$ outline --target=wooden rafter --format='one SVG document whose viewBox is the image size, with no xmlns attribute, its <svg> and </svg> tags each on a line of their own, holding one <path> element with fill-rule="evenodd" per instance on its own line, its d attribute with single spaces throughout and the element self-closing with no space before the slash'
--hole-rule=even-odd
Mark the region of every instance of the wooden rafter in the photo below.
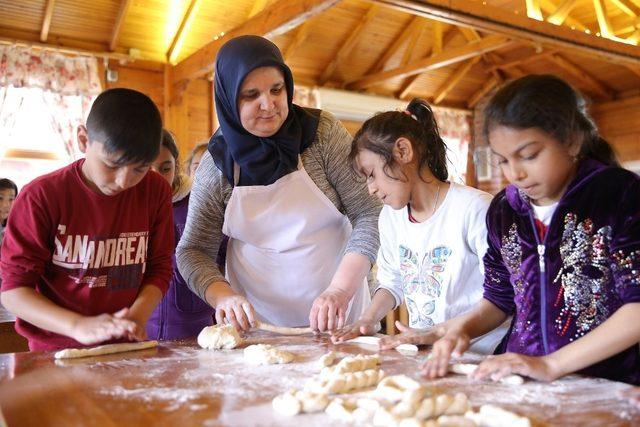
<svg viewBox="0 0 640 427">
<path fill-rule="evenodd" d="M 55 3 L 55 0 L 48 0 L 46 6 L 40 34 L 40 42 L 46 42 L 47 40 L 51 22 Z"/>
<path fill-rule="evenodd" d="M 511 68 L 516 67 L 532 62 L 542 59 L 558 52 L 555 50 L 547 50 L 541 52 L 530 55 L 527 55 L 522 58 L 503 63 L 498 64 L 494 66 L 494 68 L 504 70 Z"/>
<path fill-rule="evenodd" d="M 629 16 L 633 18 L 637 18 L 640 14 L 640 7 L 636 6 L 632 1 L 626 0 L 611 0 L 619 9 Z"/>
<path fill-rule="evenodd" d="M 467 104 L 470 109 L 474 108 L 482 98 L 497 86 L 502 83 L 501 79 L 494 75 L 484 83 L 480 89 L 472 95 Z"/>
<path fill-rule="evenodd" d="M 547 21 L 556 25 L 562 25 L 567 18 L 569 14 L 576 4 L 577 0 L 564 0 L 557 6 L 556 10 L 547 17 Z"/>
<path fill-rule="evenodd" d="M 525 0 L 527 16 L 530 18 L 540 21 L 544 20 L 543 19 L 542 12 L 540 5 L 540 0 Z"/>
<path fill-rule="evenodd" d="M 191 0 L 191 1 L 188 7 L 177 31 L 167 52 L 167 58 L 168 62 L 175 64 L 177 58 L 182 48 L 185 39 L 194 20 L 201 3 L 201 0 Z"/>
<path fill-rule="evenodd" d="M 611 25 L 609 20 L 605 2 L 602 0 L 593 0 L 594 7 L 598 23 L 600 29 L 600 33 L 602 37 L 611 38 L 614 36 Z"/>
<path fill-rule="evenodd" d="M 273 37 L 285 33 L 301 24 L 305 21 L 336 4 L 340 0 L 301 0 L 294 2 L 287 0 L 278 0 L 253 17 L 229 31 L 222 37 L 207 44 L 176 65 L 174 75 L 174 85 L 180 81 L 201 77 L 212 71 L 214 67 L 215 57 L 220 47 L 228 40 L 241 35 L 258 34 L 267 37 Z"/>
<path fill-rule="evenodd" d="M 608 100 L 614 99 L 612 91 L 599 81 L 584 70 L 568 60 L 559 54 L 556 54 L 548 56 L 549 59 L 573 76 L 575 78 L 580 81 L 594 93 L 600 95 L 603 99 Z"/>
<path fill-rule="evenodd" d="M 425 25 L 423 24 L 415 29 L 414 34 L 410 39 L 406 46 L 401 59 L 399 66 L 405 66 L 413 60 L 417 59 L 419 53 L 416 48 L 418 42 L 424 33 Z"/>
<path fill-rule="evenodd" d="M 122 27 L 128 11 L 132 3 L 132 0 L 121 0 L 118 15 L 116 19 L 109 46 L 109 51 L 115 51 L 121 32 Z"/>
<path fill-rule="evenodd" d="M 433 103 L 438 104 L 447 96 L 460 81 L 481 58 L 480 56 L 475 56 L 477 57 L 472 58 L 462 65 L 455 70 L 454 72 L 436 92 L 433 99 Z"/>
<path fill-rule="evenodd" d="M 554 14 L 566 1 L 570 1 L 575 2 L 575 0 L 565 0 L 558 6 L 557 6 L 549 0 L 541 0 L 541 7 L 544 12 L 548 14 L 547 21 L 550 22 L 548 17 Z M 563 18 L 563 22 L 567 22 L 565 23 L 572 28 L 577 30 L 584 31 L 588 29 L 586 25 L 568 15 L 568 11 L 566 16 Z M 560 25 L 559 23 L 555 25 Z"/>
<path fill-rule="evenodd" d="M 621 43 L 561 26 L 557 26 L 545 21 L 537 21 L 501 8 L 467 0 L 372 0 L 378 3 L 403 11 L 432 19 L 440 20 L 456 25 L 469 26 L 481 31 L 493 33 L 498 33 L 515 40 L 549 44 L 557 48 L 570 49 L 578 53 L 588 54 L 595 58 L 616 63 L 640 63 L 640 50 L 637 46 Z"/>
<path fill-rule="evenodd" d="M 404 81 L 400 89 L 397 93 L 397 97 L 403 99 L 407 98 L 413 87 L 417 81 L 421 76 L 421 74 L 417 74 L 411 77 L 410 77 Z M 441 39 L 443 39 L 441 43 L 445 46 L 447 46 L 450 40 L 454 37 L 455 33 L 455 29 L 459 27 L 450 26 L 445 29 Z M 442 46 L 437 53 L 432 47 L 431 51 L 426 53 L 425 57 L 433 56 L 442 53 Z M 440 23 L 444 26 L 445 24 Z"/>
<path fill-rule="evenodd" d="M 374 19 L 379 10 L 379 5 L 373 4 L 369 9 L 362 20 L 358 24 L 354 30 L 350 32 L 350 33 L 340 47 L 332 60 L 324 70 L 319 80 L 319 84 L 322 86 L 330 79 L 340 63 L 347 57 L 348 57 L 359 40 L 362 33 L 373 19 Z"/>
<path fill-rule="evenodd" d="M 637 76 L 640 77 L 640 67 L 636 66 L 632 66 L 630 65 L 626 67 Z"/>
<path fill-rule="evenodd" d="M 443 45 L 443 23 L 440 21 L 433 21 L 433 41 L 432 54 L 437 54 L 441 53 Z"/>
<path fill-rule="evenodd" d="M 291 59 L 297 50 L 306 40 L 309 34 L 310 29 L 312 20 L 307 20 L 296 29 L 295 35 L 292 41 L 287 48 L 284 53 L 284 58 L 286 62 Z"/>
<path fill-rule="evenodd" d="M 357 90 L 366 88 L 394 78 L 409 77 L 426 71 L 444 67 L 460 62 L 489 51 L 499 49 L 510 44 L 509 40 L 504 36 L 491 35 L 481 40 L 469 43 L 463 46 L 444 50 L 440 54 L 426 58 L 405 66 L 363 77 L 347 84 L 347 88 Z"/>
<path fill-rule="evenodd" d="M 247 19 L 251 18 L 264 9 L 268 1 L 269 0 L 255 0 L 249 13 L 247 17 Z"/>
<path fill-rule="evenodd" d="M 419 27 L 423 21 L 422 18 L 415 16 L 400 34 L 385 51 L 372 67 L 368 71 L 366 74 L 371 74 L 384 69 L 387 63 L 391 58 L 403 45 L 414 33 L 415 29 Z"/>
</svg>

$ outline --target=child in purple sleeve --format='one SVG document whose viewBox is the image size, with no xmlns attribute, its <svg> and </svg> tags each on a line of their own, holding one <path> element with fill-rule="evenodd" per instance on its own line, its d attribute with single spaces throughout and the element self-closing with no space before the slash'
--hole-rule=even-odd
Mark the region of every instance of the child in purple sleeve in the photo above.
<svg viewBox="0 0 640 427">
<path fill-rule="evenodd" d="M 508 316 L 513 315 L 511 330 L 501 355 L 488 358 L 470 375 L 477 379 L 491 377 L 495 379 L 514 373 L 547 382 L 574 372 L 640 385 L 640 208 L 640 177 L 619 167 L 612 149 L 599 135 L 580 95 L 561 79 L 547 75 L 530 75 L 508 84 L 492 97 L 485 110 L 485 133 L 493 153 L 510 185 L 495 197 L 487 212 L 488 250 L 484 258 L 485 269 L 484 298 L 471 313 L 455 319 L 442 328 L 441 337 L 433 346 L 433 356 L 422 368 L 430 378 L 445 375 L 451 355 L 458 356 L 468 348 L 470 339 L 499 326 Z"/>
<path fill-rule="evenodd" d="M 175 266 L 175 252 L 173 258 L 173 273 L 168 291 L 152 315 L 147 324 L 147 333 L 150 339 L 168 340 L 194 337 L 205 327 L 213 324 L 213 309 L 189 289 L 185 281 Z M 174 249 L 179 241 L 183 231 L 187 215 L 191 185 L 190 177 L 181 173 L 179 165 L 179 152 L 173 136 L 168 131 L 163 129 L 161 150 L 158 157 L 152 166 L 152 169 L 162 175 L 172 186 L 173 215 L 175 240 Z"/>
</svg>

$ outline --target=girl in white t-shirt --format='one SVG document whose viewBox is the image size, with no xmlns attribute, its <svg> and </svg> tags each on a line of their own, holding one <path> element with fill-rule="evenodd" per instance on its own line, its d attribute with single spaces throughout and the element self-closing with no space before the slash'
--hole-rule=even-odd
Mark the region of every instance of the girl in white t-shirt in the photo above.
<svg viewBox="0 0 640 427">
<path fill-rule="evenodd" d="M 361 335 L 369 335 L 376 332 L 376 325 L 386 314 L 405 301 L 409 315 L 409 328 L 396 321 L 398 327 L 403 333 L 396 343 L 417 341 L 422 344 L 430 344 L 440 336 L 440 329 L 435 326 L 468 311 L 483 297 L 483 269 L 482 258 L 487 248 L 485 218 L 491 199 L 490 195 L 476 189 L 447 181 L 446 146 L 440 135 L 432 110 L 424 100 L 414 99 L 404 112 L 391 111 L 378 114 L 365 122 L 353 139 L 350 157 L 354 169 L 367 180 L 369 192 L 380 198 L 385 205 L 379 217 L 381 245 L 377 260 L 379 285 L 376 290 L 371 304 L 358 321 L 334 333 L 331 340 L 339 342 Z M 480 338 L 474 347 L 477 352 L 492 353 L 507 330 L 502 329 Z M 431 330 L 433 334 L 424 334 L 424 330 Z M 413 329 L 420 329 L 420 334 L 413 333 Z"/>
</svg>

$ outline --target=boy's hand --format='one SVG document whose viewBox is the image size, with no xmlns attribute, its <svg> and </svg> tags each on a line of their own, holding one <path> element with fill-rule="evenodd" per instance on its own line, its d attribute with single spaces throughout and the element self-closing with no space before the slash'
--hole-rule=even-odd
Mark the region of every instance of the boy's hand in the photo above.
<svg viewBox="0 0 640 427">
<path fill-rule="evenodd" d="M 381 339 L 379 344 L 380 350 L 387 350 L 395 348 L 401 344 L 431 345 L 444 335 L 444 328 L 439 326 L 439 325 L 430 329 L 421 329 L 411 328 L 396 320 L 395 324 L 400 332 L 400 334 L 392 336 L 386 336 Z"/>
<path fill-rule="evenodd" d="M 339 289 L 327 289 L 319 296 L 315 300 L 312 305 L 309 316 L 310 329 L 322 332 L 327 330 L 331 331 L 337 329 L 341 329 L 344 325 L 349 301 L 349 297 L 346 292 Z"/>
<path fill-rule="evenodd" d="M 550 358 L 546 356 L 538 357 L 528 356 L 515 353 L 507 353 L 496 356 L 490 356 L 482 362 L 474 372 L 469 376 L 473 379 L 480 380 L 487 378 L 497 381 L 506 376 L 513 374 L 517 374 L 543 381 L 553 381 L 561 376 L 552 363 Z"/>
<path fill-rule="evenodd" d="M 127 338 L 132 341 L 144 341 L 148 339 L 144 322 L 137 319 L 132 316 L 129 308 L 124 308 L 114 314 L 114 317 L 121 319 L 127 319 L 133 323 L 133 327 L 127 334 Z"/>
<path fill-rule="evenodd" d="M 470 343 L 470 337 L 465 331 L 459 328 L 453 328 L 446 331 L 441 338 L 435 341 L 429 358 L 421 367 L 423 373 L 426 377 L 431 378 L 443 377 L 447 374 L 449 367 L 449 361 L 451 356 L 458 357 L 462 355 L 469 347 Z"/>
<path fill-rule="evenodd" d="M 74 324 L 72 330 L 71 337 L 77 341 L 85 345 L 91 345 L 101 343 L 108 340 L 128 337 L 135 332 L 137 327 L 136 323 L 130 320 L 116 317 L 117 316 L 105 313 L 97 316 L 84 316 L 79 318 Z"/>
<path fill-rule="evenodd" d="M 361 335 L 373 335 L 376 331 L 376 322 L 372 319 L 362 318 L 352 324 L 346 326 L 331 333 L 331 341 L 334 343 L 340 343 L 357 337 Z"/>
</svg>

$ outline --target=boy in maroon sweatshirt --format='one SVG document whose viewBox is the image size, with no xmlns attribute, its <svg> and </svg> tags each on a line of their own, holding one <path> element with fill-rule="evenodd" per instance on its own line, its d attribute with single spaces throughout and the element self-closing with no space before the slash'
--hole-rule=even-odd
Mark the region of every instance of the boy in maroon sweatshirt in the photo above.
<svg viewBox="0 0 640 427">
<path fill-rule="evenodd" d="M 77 132 L 79 147 L 86 157 L 61 169 L 36 179 L 26 186 L 15 201 L 12 215 L 7 224 L 0 260 L 2 282 L 0 298 L 3 305 L 17 316 L 16 331 L 28 339 L 30 350 L 51 350 L 92 345 L 107 342 L 146 340 L 145 327 L 147 320 L 167 289 L 172 271 L 173 231 L 170 187 L 160 175 L 148 170 L 159 152 L 162 126 L 159 110 L 147 96 L 130 89 L 111 89 L 100 94 L 93 104 L 85 126 L 79 126 Z"/>
</svg>

